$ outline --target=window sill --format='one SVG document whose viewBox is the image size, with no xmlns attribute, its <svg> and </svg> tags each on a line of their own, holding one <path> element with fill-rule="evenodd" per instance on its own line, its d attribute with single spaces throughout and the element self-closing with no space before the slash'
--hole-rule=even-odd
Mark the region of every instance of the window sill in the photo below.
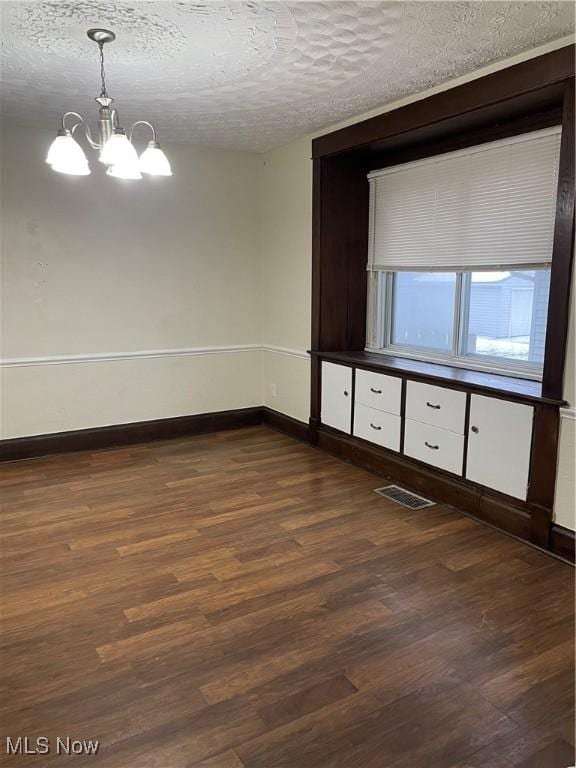
<svg viewBox="0 0 576 768">
<path fill-rule="evenodd" d="M 416 380 L 431 381 L 450 387 L 465 389 L 483 394 L 493 394 L 524 402 L 541 402 L 559 406 L 565 405 L 565 401 L 542 397 L 542 384 L 538 381 L 513 377 L 456 367 L 445 364 L 432 363 L 393 356 L 363 351 L 333 351 L 327 352 L 309 351 L 312 356 L 330 361 L 345 363 L 383 372 L 406 375 Z"/>
<path fill-rule="evenodd" d="M 432 351 L 428 354 L 423 350 L 390 346 L 384 349 L 371 349 L 367 347 L 364 351 L 398 359 L 402 359 L 460 369 L 473 373 L 477 372 L 507 378 L 517 378 L 523 381 L 533 381 L 537 383 L 542 381 L 543 372 L 541 368 L 538 375 L 527 368 L 523 371 L 519 368 L 515 370 L 510 370 L 490 358 L 477 355 L 461 356 L 451 360 L 449 356 L 436 355 Z"/>
</svg>

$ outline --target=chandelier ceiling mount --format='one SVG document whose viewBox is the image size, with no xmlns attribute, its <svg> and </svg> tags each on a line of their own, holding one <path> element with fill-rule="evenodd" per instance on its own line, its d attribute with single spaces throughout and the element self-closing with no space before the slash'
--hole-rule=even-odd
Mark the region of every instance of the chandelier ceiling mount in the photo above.
<svg viewBox="0 0 576 768">
<path fill-rule="evenodd" d="M 107 43 L 113 42 L 116 38 L 115 33 L 109 30 L 100 28 L 92 28 L 87 31 L 87 35 L 89 39 L 95 42 L 99 45 L 103 45 Z"/>
<path fill-rule="evenodd" d="M 107 93 L 104 59 L 104 45 L 113 42 L 116 38 L 115 32 L 97 27 L 87 30 L 87 37 L 99 46 L 101 91 L 95 99 L 99 106 L 98 129 L 98 139 L 94 139 L 89 126 L 79 113 L 70 110 L 63 115 L 61 127 L 49 150 L 46 161 L 56 172 L 72 175 L 89 175 L 91 171 L 84 151 L 73 135 L 81 128 L 89 145 L 99 152 L 99 160 L 108 167 L 107 174 L 114 177 L 124 179 L 141 179 L 143 174 L 154 176 L 171 176 L 172 172 L 167 158 L 160 146 L 154 126 L 146 120 L 139 120 L 134 123 L 127 134 L 120 124 L 117 110 L 111 107 L 115 100 Z M 134 130 L 139 125 L 146 126 L 152 132 L 152 138 L 139 158 L 132 141 Z"/>
</svg>

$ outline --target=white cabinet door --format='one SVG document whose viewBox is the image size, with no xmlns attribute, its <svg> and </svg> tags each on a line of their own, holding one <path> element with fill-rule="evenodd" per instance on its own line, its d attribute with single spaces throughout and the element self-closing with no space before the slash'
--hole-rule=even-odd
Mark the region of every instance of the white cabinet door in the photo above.
<svg viewBox="0 0 576 768">
<path fill-rule="evenodd" d="M 471 398 L 466 475 L 467 479 L 520 499 L 526 500 L 530 460 L 533 417 L 533 407 L 504 400 L 472 394 Z"/>
<path fill-rule="evenodd" d="M 322 362 L 321 391 L 321 422 L 324 424 L 347 433 L 351 432 L 352 379 L 352 368 L 327 362 Z"/>
</svg>

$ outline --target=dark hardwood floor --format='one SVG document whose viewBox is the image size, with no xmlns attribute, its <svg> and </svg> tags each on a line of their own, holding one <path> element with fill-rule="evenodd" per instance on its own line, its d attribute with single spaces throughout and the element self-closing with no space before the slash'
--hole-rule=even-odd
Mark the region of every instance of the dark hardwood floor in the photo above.
<svg viewBox="0 0 576 768">
<path fill-rule="evenodd" d="M 0 753 L 5 751 L 5 736 L 43 736 L 101 740 L 97 756 L 2 755 L 3 764 L 19 766 L 88 766 L 114 768 L 562 768 L 574 764 L 574 581 L 571 567 L 440 505 L 413 513 L 373 494 L 381 479 L 261 426 L 248 429 L 91 453 L 80 453 L 6 464 L 0 470 L 3 497 L 1 590 L 3 603 Z"/>
</svg>

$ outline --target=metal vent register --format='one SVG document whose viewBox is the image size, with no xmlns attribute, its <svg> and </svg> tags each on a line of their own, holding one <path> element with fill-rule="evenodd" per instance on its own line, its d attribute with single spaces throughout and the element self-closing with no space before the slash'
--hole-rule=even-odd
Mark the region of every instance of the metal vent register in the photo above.
<svg viewBox="0 0 576 768">
<path fill-rule="evenodd" d="M 409 509 L 416 510 L 435 505 L 435 502 L 422 497 L 396 485 L 390 485 L 382 488 L 375 489 L 375 492 L 383 497 L 393 501 Z"/>
</svg>

